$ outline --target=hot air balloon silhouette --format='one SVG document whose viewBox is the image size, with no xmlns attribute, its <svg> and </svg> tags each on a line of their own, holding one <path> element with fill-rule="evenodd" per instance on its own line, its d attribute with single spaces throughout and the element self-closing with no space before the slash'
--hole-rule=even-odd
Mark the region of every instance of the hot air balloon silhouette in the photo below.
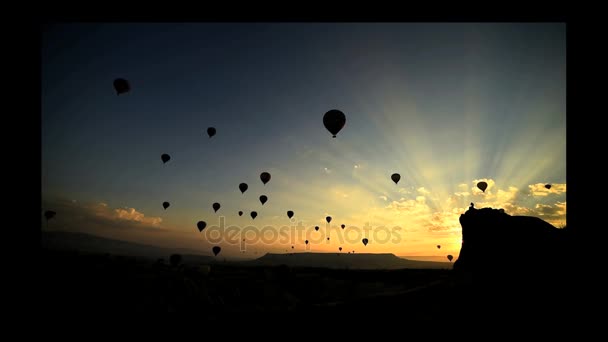
<svg viewBox="0 0 608 342">
<path fill-rule="evenodd" d="M 399 173 L 393 173 L 391 176 L 391 178 L 395 184 L 399 184 L 397 183 L 399 182 L 401 177 Z"/>
<path fill-rule="evenodd" d="M 163 201 L 163 205 L 162 203 L 164 209 L 166 210 L 170 205 L 170 203 L 165 201 L 164 203 Z"/>
<path fill-rule="evenodd" d="M 171 158 L 168 154 L 162 154 L 161 157 L 161 159 L 163 162 L 164 163 L 168 162 Z"/>
<path fill-rule="evenodd" d="M 270 181 L 271 177 L 270 173 L 266 172 L 262 172 L 260 175 L 260 178 L 264 185 Z"/>
<path fill-rule="evenodd" d="M 294 249 L 294 246 L 291 246 L 292 249 Z"/>
<path fill-rule="evenodd" d="M 330 223 L 332 219 L 330 216 L 327 216 L 326 219 L 327 223 Z"/>
<path fill-rule="evenodd" d="M 242 216 L 243 212 L 241 211 L 239 211 L 238 214 L 240 216 Z"/>
<path fill-rule="evenodd" d="M 216 129 L 214 127 L 210 127 L 207 129 L 207 133 L 210 139 L 212 137 L 216 134 Z"/>
<path fill-rule="evenodd" d="M 243 195 L 244 193 L 248 188 L 248 185 L 245 183 L 240 183 L 239 185 L 239 189 L 242 193 Z"/>
<path fill-rule="evenodd" d="M 46 212 L 45 210 L 44 217 L 45 215 L 47 230 L 48 228 L 48 221 L 54 217 L 55 217 L 56 213 L 56 212 L 51 210 L 47 210 Z"/>
<path fill-rule="evenodd" d="M 212 204 L 212 208 L 214 209 L 214 212 L 217 212 L 220 208 L 221 207 L 219 203 L 216 202 Z"/>
<path fill-rule="evenodd" d="M 477 183 L 477 187 L 485 193 L 485 191 L 488 185 L 485 181 L 482 181 Z"/>
<path fill-rule="evenodd" d="M 335 138 L 341 129 L 345 126 L 346 120 L 344 113 L 336 109 L 332 109 L 324 114 L 323 119 L 323 123 L 326 129 L 331 133 L 333 138 Z"/>
<path fill-rule="evenodd" d="M 368 239 L 367 238 L 363 238 L 362 241 L 365 246 L 368 244 Z"/>
<path fill-rule="evenodd" d="M 268 198 L 267 196 L 263 195 L 262 194 L 259 198 L 259 199 L 263 206 L 266 202 L 267 202 Z"/>
<path fill-rule="evenodd" d="M 546 189 L 550 189 L 552 185 L 550 184 L 546 184 L 545 187 Z"/>
<path fill-rule="evenodd" d="M 293 217 L 294 213 L 293 211 L 289 210 L 288 212 L 287 210 L 287 215 L 290 220 L 292 217 Z"/>
<path fill-rule="evenodd" d="M 212 249 L 212 251 L 216 257 L 221 251 L 221 247 L 219 246 L 214 246 Z"/>
<path fill-rule="evenodd" d="M 447 255 L 448 260 L 451 262 L 453 258 L 453 256 L 451 255 Z"/>
<path fill-rule="evenodd" d="M 315 226 L 315 230 L 318 231 L 319 230 L 319 226 Z"/>
<path fill-rule="evenodd" d="M 258 215 L 256 211 L 252 211 L 250 214 L 250 216 L 253 218 L 251 219 L 255 219 L 257 216 Z"/>
<path fill-rule="evenodd" d="M 344 223 L 343 225 L 342 223 L 341 228 L 344 229 L 345 227 Z"/>
<path fill-rule="evenodd" d="M 131 88 L 128 80 L 122 78 L 118 78 L 113 81 L 113 85 L 115 90 L 117 94 L 117 96 L 121 95 L 121 94 L 129 92 Z"/>
<path fill-rule="evenodd" d="M 342 251 L 342 247 L 339 247 L 339 251 Z"/>
<path fill-rule="evenodd" d="M 442 247 L 439 245 L 437 245 L 437 248 L 440 249 Z"/>
<path fill-rule="evenodd" d="M 309 242 L 308 240 L 305 240 L 305 241 L 306 246 Z"/>
<path fill-rule="evenodd" d="M 203 230 L 206 226 L 206 222 L 204 221 L 199 221 L 197 224 L 197 226 L 199 230 L 199 232 L 202 232 Z"/>
<path fill-rule="evenodd" d="M 330 237 L 327 237 L 328 242 L 330 239 Z"/>
</svg>

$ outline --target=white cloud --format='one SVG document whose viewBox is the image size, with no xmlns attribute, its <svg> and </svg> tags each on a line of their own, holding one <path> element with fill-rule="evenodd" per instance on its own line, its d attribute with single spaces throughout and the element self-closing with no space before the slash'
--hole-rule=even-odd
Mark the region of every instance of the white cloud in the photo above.
<svg viewBox="0 0 608 342">
<path fill-rule="evenodd" d="M 421 187 L 417 189 L 418 192 L 423 195 L 427 195 L 430 194 L 430 191 L 427 190 L 423 187 Z"/>
<path fill-rule="evenodd" d="M 566 192 L 566 184 L 552 184 L 550 190 L 545 187 L 546 183 L 537 183 L 528 186 L 530 193 L 534 196 L 547 196 L 555 194 L 561 194 Z"/>
<path fill-rule="evenodd" d="M 383 196 L 379 196 L 379 198 L 385 201 L 389 200 L 388 199 L 387 196 L 381 195 Z"/>
</svg>

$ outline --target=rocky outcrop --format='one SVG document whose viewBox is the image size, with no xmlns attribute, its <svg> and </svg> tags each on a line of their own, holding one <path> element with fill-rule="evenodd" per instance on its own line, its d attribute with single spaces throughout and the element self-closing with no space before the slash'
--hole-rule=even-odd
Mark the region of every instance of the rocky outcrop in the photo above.
<svg viewBox="0 0 608 342">
<path fill-rule="evenodd" d="M 566 230 L 557 228 L 537 217 L 525 216 L 512 216 L 499 209 L 486 208 L 478 209 L 471 207 L 468 211 L 460 216 L 463 240 L 459 257 L 454 266 L 454 270 L 480 275 L 502 274 L 511 277 L 518 275 L 538 275 L 550 272 L 561 272 L 567 265 L 568 238 Z"/>
</svg>

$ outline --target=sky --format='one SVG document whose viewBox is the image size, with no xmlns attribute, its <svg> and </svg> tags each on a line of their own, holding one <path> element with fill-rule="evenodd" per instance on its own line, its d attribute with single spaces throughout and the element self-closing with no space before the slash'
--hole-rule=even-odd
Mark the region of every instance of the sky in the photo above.
<svg viewBox="0 0 608 342">
<path fill-rule="evenodd" d="M 109 24 L 58 24 L 45 27 L 42 43 L 41 117 L 42 157 L 41 183 L 42 209 L 58 212 L 42 229 L 74 231 L 171 248 L 191 248 L 210 255 L 212 246 L 221 245 L 224 257 L 247 256 L 293 251 L 332 252 L 343 246 L 343 252 L 392 253 L 402 256 L 458 256 L 462 233 L 458 218 L 469 206 L 503 208 L 507 214 L 537 216 L 560 228 L 566 224 L 566 37 L 564 23 L 218 23 L 113 23 Z M 323 114 L 334 108 L 346 114 L 346 126 L 333 138 L 323 124 Z M 112 85 L 115 78 L 129 79 L 131 91 L 118 97 Z M 261 182 L 260 173 L 266 171 L 273 177 L 266 185 Z M 475 186 L 481 180 L 489 183 L 485 193 Z M 244 181 L 250 187 L 243 195 L 237 186 Z M 402 175 L 398 185 L 390 179 L 393 172 Z M 206 128 L 215 127 L 218 133 L 210 139 Z M 197 221 L 206 221 L 206 228 L 199 233 Z M 160 160 L 164 152 L 172 157 L 166 164 Z M 262 206 L 258 196 L 268 195 L 268 202 Z M 222 204 L 217 213 L 211 208 L 214 202 Z M 291 220 L 286 216 L 289 209 L 296 213 Z"/>
</svg>

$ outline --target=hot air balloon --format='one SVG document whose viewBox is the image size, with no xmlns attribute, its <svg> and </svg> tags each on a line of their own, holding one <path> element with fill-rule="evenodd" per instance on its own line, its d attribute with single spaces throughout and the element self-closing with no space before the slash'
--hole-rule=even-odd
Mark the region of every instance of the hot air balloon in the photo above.
<svg viewBox="0 0 608 342">
<path fill-rule="evenodd" d="M 453 258 L 453 256 L 451 255 L 447 255 L 448 260 L 451 262 Z"/>
<path fill-rule="evenodd" d="M 308 240 L 305 240 L 305 241 L 306 246 L 309 242 Z"/>
<path fill-rule="evenodd" d="M 439 245 L 437 245 L 437 248 L 440 249 L 442 247 Z"/>
<path fill-rule="evenodd" d="M 171 158 L 168 154 L 162 154 L 161 157 L 161 159 L 163 162 L 164 163 L 168 162 Z"/>
<path fill-rule="evenodd" d="M 344 223 L 343 225 L 342 223 L 341 228 L 344 229 L 345 227 Z"/>
<path fill-rule="evenodd" d="M 216 134 L 216 129 L 214 127 L 210 127 L 207 129 L 207 133 L 210 139 L 212 137 Z"/>
<path fill-rule="evenodd" d="M 327 216 L 326 219 L 327 223 L 330 223 L 332 219 L 330 216 Z"/>
<path fill-rule="evenodd" d="M 213 252 L 216 257 L 220 252 L 221 250 L 221 247 L 219 246 L 214 246 L 212 249 Z"/>
<path fill-rule="evenodd" d="M 486 182 L 482 181 L 477 183 L 477 187 L 481 190 L 483 191 L 481 192 L 485 192 L 485 191 L 488 185 Z"/>
<path fill-rule="evenodd" d="M 126 93 L 130 91 L 130 86 L 129 82 L 125 79 L 121 78 L 118 78 L 113 81 L 113 85 L 118 96 L 124 93 Z"/>
<path fill-rule="evenodd" d="M 253 219 L 255 219 L 257 217 L 257 213 L 256 211 L 252 211 L 250 215 L 252 218 Z"/>
<path fill-rule="evenodd" d="M 367 238 L 363 238 L 362 241 L 365 246 L 368 244 L 368 239 Z"/>
<path fill-rule="evenodd" d="M 163 202 L 163 204 L 162 204 L 164 209 L 166 210 L 170 205 L 170 203 L 168 202 Z"/>
<path fill-rule="evenodd" d="M 292 217 L 293 217 L 294 213 L 293 211 L 289 210 L 288 212 L 287 210 L 287 215 L 290 220 Z"/>
<path fill-rule="evenodd" d="M 260 178 L 264 185 L 270 181 L 271 177 L 270 173 L 266 172 L 262 172 L 260 175 Z"/>
<path fill-rule="evenodd" d="M 245 183 L 240 183 L 239 186 L 240 191 L 244 194 L 244 192 L 248 189 L 248 185 Z"/>
<path fill-rule="evenodd" d="M 315 230 L 318 231 L 319 230 L 319 226 L 315 226 Z"/>
<path fill-rule="evenodd" d="M 45 211 L 44 215 L 47 221 L 53 218 L 56 214 L 56 212 L 50 210 L 46 210 L 48 211 Z"/>
<path fill-rule="evenodd" d="M 202 232 L 203 230 L 206 226 L 206 222 L 204 221 L 199 221 L 197 224 L 197 226 L 199 230 L 199 232 Z"/>
<path fill-rule="evenodd" d="M 263 195 L 262 194 L 259 198 L 259 199 L 263 206 L 267 201 L 268 200 L 267 196 Z"/>
<path fill-rule="evenodd" d="M 401 177 L 399 173 L 393 173 L 391 176 L 391 178 L 395 184 L 399 184 L 397 183 L 399 182 Z"/>
<path fill-rule="evenodd" d="M 326 129 L 331 133 L 333 138 L 335 138 L 339 131 L 345 126 L 346 120 L 344 113 L 336 109 L 332 109 L 324 114 L 323 119 L 323 123 Z"/>
<path fill-rule="evenodd" d="M 545 187 L 546 189 L 550 189 L 552 185 L 550 184 L 546 184 Z"/>
<path fill-rule="evenodd" d="M 48 221 L 54 217 L 55 217 L 56 213 L 56 212 L 50 210 L 46 210 L 48 211 L 45 211 L 44 216 L 45 216 L 47 229 L 48 229 Z"/>
<path fill-rule="evenodd" d="M 291 246 L 292 249 L 294 249 L 294 246 Z"/>
<path fill-rule="evenodd" d="M 217 212 L 220 208 L 221 207 L 219 203 L 216 202 L 212 204 L 212 208 L 214 209 L 214 212 Z"/>
<path fill-rule="evenodd" d="M 241 211 L 239 211 L 238 214 L 240 216 L 242 216 L 243 212 Z"/>
<path fill-rule="evenodd" d="M 342 247 L 339 247 L 339 251 L 342 251 Z"/>
<path fill-rule="evenodd" d="M 327 237 L 328 242 L 330 239 L 330 237 Z"/>
</svg>

